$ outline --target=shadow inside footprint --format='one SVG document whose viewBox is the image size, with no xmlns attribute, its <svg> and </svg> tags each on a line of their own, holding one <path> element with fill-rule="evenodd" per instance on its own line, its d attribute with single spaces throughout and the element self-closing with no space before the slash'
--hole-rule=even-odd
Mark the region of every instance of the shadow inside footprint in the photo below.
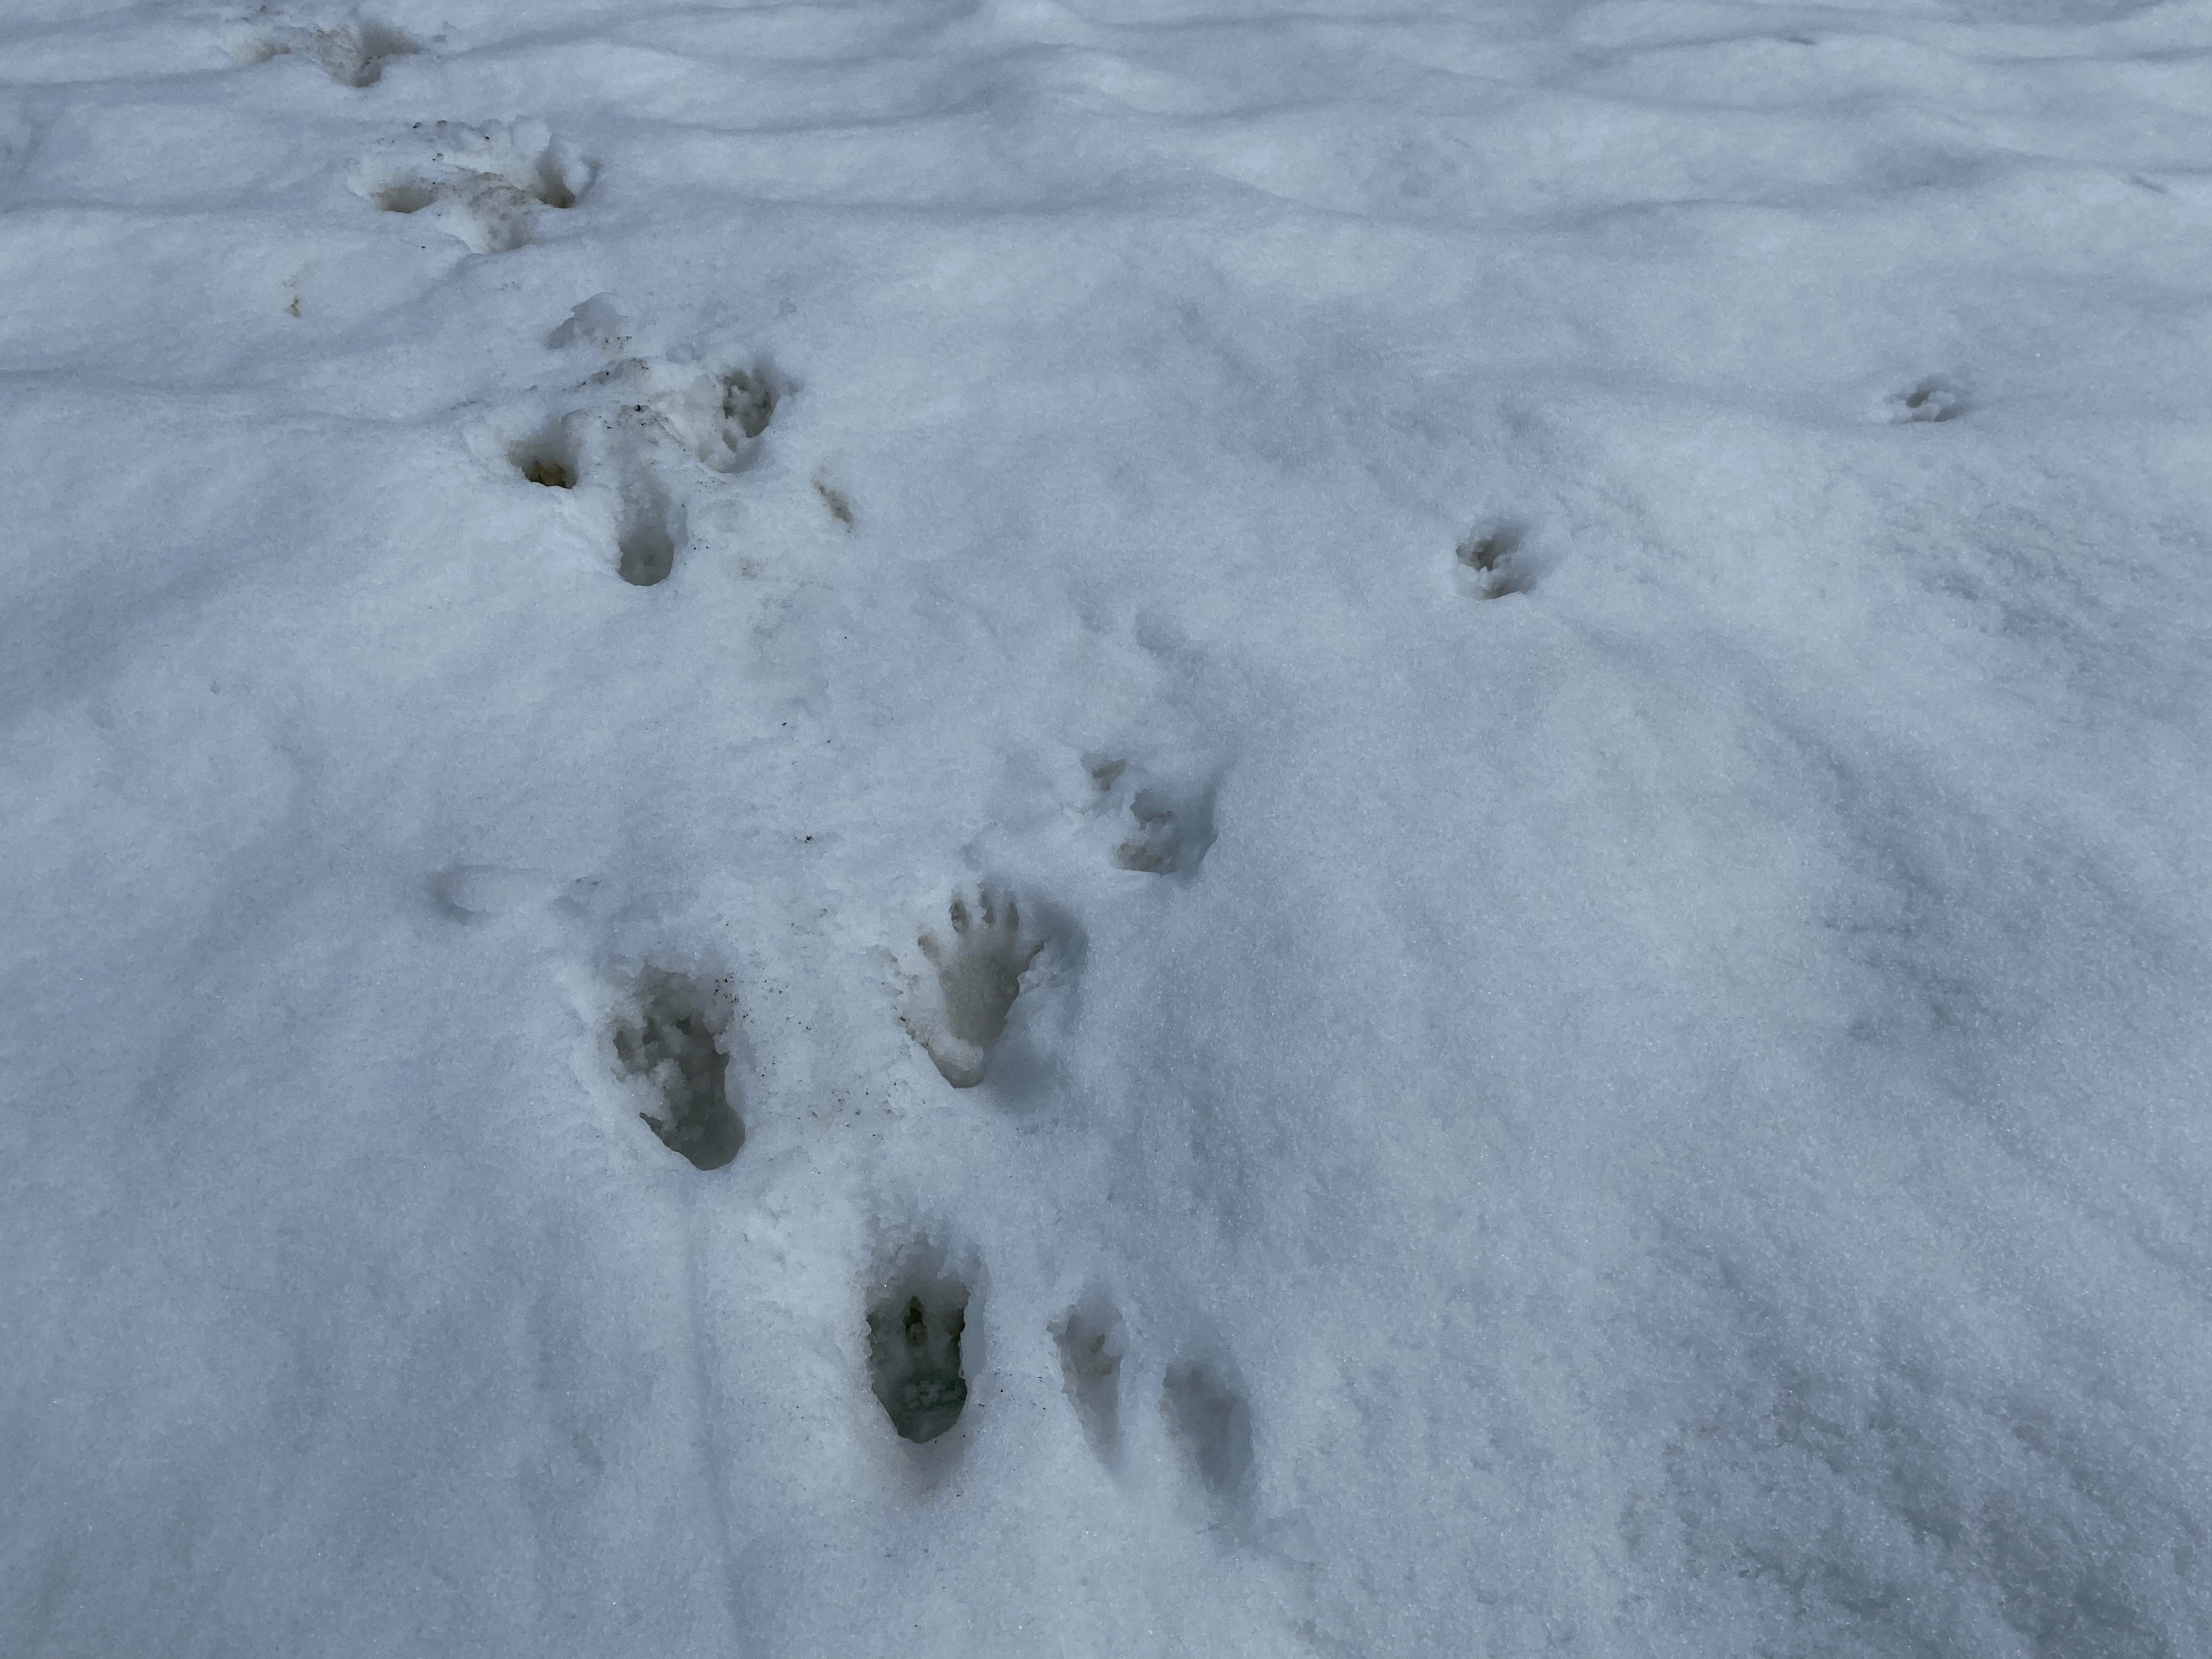
<svg viewBox="0 0 2212 1659">
<path fill-rule="evenodd" d="M 416 179 L 401 179 L 371 191 L 368 199 L 378 210 L 403 215 L 413 214 L 430 206 L 440 198 L 437 191 L 429 185 Z"/>
<path fill-rule="evenodd" d="M 537 157 L 533 179 L 523 186 L 526 193 L 541 204 L 552 209 L 564 211 L 574 207 L 578 199 L 577 191 L 551 152 L 548 151 Z"/>
<path fill-rule="evenodd" d="M 571 209 L 592 176 L 588 166 L 565 159 L 542 123 L 529 120 L 509 127 L 498 123 L 479 129 L 441 121 L 425 136 L 433 149 L 406 167 L 381 163 L 355 186 L 378 210 L 400 215 L 423 214 L 477 254 L 506 252 L 527 245 L 532 240 L 535 208 Z"/>
<path fill-rule="evenodd" d="M 508 457 L 526 482 L 545 487 L 572 490 L 581 477 L 580 448 L 575 431 L 576 417 L 572 416 L 547 425 L 511 447 Z"/>
<path fill-rule="evenodd" d="M 676 542 L 672 532 L 675 515 L 657 491 L 641 491 L 637 500 L 626 510 L 618 540 L 618 573 L 624 581 L 641 587 L 659 584 L 672 574 L 676 557 Z"/>
<path fill-rule="evenodd" d="M 319 64 L 333 81 L 352 88 L 365 88 L 378 83 L 386 67 L 392 59 L 418 52 L 422 49 L 411 40 L 397 30 L 374 21 L 365 21 L 356 27 L 343 27 L 317 31 L 312 38 L 311 51 Z"/>
<path fill-rule="evenodd" d="M 1004 1035 L 1022 975 L 1042 948 L 1042 940 L 1024 943 L 1018 908 L 1012 895 L 999 895 L 987 886 L 979 889 L 974 913 L 962 898 L 954 897 L 947 910 L 953 937 L 949 947 L 933 934 L 921 934 L 917 944 L 935 970 L 938 992 L 934 1007 L 909 1007 L 904 1022 L 948 1083 L 957 1088 L 974 1087 L 984 1079 L 992 1053 Z"/>
<path fill-rule="evenodd" d="M 1253 1468 L 1253 1442 L 1249 1409 L 1239 1393 L 1195 1364 L 1170 1367 L 1164 1376 L 1162 1405 L 1170 1431 L 1213 1498 L 1229 1507 L 1241 1508 L 1248 1492 Z"/>
<path fill-rule="evenodd" d="M 370 20 L 356 24 L 320 28 L 290 27 L 253 37 L 232 50 L 247 61 L 264 62 L 278 55 L 295 54 L 310 57 L 335 83 L 357 89 L 375 85 L 391 60 L 421 52 L 421 46 L 398 30 Z"/>
<path fill-rule="evenodd" d="M 745 439 L 757 438 L 768 428 L 781 394 L 782 386 L 772 368 L 763 363 L 750 369 L 737 368 L 723 378 L 722 416 Z"/>
<path fill-rule="evenodd" d="M 953 1427 L 963 1409 L 969 1390 L 962 1364 L 961 1346 L 969 1298 L 968 1288 L 955 1279 L 902 1276 L 886 1297 L 868 1310 L 872 1387 L 899 1436 L 917 1444 L 934 1440 Z"/>
<path fill-rule="evenodd" d="M 1939 376 L 1926 380 L 1889 400 L 1892 421 L 1900 424 L 1949 422 L 1968 412 L 1965 390 L 1949 379 Z"/>
<path fill-rule="evenodd" d="M 1119 1320 L 1111 1305 L 1102 1301 L 1081 1304 L 1051 1328 L 1062 1366 L 1064 1387 L 1089 1443 L 1098 1456 L 1109 1459 L 1119 1445 L 1119 1373 L 1124 1350 Z"/>
<path fill-rule="evenodd" d="M 639 1113 L 662 1143 L 702 1170 L 723 1168 L 735 1158 L 745 1139 L 743 1125 L 728 1097 L 726 1072 L 729 1058 L 719 1042 L 730 1018 L 730 1009 L 710 987 L 678 973 L 649 971 L 638 984 L 638 1018 L 617 1024 L 614 1032 L 615 1054 L 624 1074 L 646 1079 L 659 1094 L 662 1115 Z"/>
<path fill-rule="evenodd" d="M 740 472 L 756 465 L 763 453 L 763 440 L 783 398 L 797 389 L 796 383 L 780 374 L 766 359 L 720 374 L 702 374 L 657 398 L 655 410 L 667 432 L 710 470 L 726 476 Z"/>
<path fill-rule="evenodd" d="M 1161 875 L 1195 872 L 1213 840 L 1211 789 L 1176 798 L 1158 788 L 1139 789 L 1130 799 L 1129 809 L 1138 833 L 1117 845 L 1113 861 L 1120 869 Z"/>
<path fill-rule="evenodd" d="M 1522 531 L 1514 525 L 1502 525 L 1470 532 L 1455 548 L 1455 562 L 1464 588 L 1478 599 L 1492 599 L 1529 591 L 1534 585 L 1533 576 L 1521 555 Z"/>
</svg>

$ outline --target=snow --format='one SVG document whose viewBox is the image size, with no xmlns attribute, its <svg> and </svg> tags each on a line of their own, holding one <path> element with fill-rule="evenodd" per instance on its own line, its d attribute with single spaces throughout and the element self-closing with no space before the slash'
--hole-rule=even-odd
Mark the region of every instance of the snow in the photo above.
<svg viewBox="0 0 2212 1659">
<path fill-rule="evenodd" d="M 2022 0 L 1286 6 L 1170 0 L 668 6 L 398 0 L 362 12 L 13 0 L 0 23 L 0 916 L 1 1649 L 31 1654 L 2185 1654 L 2212 1650 L 2211 781 L 2212 3 Z"/>
</svg>

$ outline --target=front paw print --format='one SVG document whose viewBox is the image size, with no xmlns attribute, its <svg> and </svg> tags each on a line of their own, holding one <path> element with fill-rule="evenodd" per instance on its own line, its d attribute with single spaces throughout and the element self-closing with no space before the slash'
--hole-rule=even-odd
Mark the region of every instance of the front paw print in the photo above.
<svg viewBox="0 0 2212 1659">
<path fill-rule="evenodd" d="M 973 912 L 963 898 L 954 897 L 946 913 L 952 936 L 949 945 L 933 933 L 923 933 L 916 942 L 935 971 L 935 995 L 919 984 L 902 1017 L 908 1030 L 924 1048 L 944 1078 L 955 1088 L 974 1087 L 983 1080 L 992 1053 L 1003 1036 L 1022 975 L 1042 949 L 1042 940 L 1023 941 L 1020 913 L 1013 897 L 981 887 Z"/>
</svg>

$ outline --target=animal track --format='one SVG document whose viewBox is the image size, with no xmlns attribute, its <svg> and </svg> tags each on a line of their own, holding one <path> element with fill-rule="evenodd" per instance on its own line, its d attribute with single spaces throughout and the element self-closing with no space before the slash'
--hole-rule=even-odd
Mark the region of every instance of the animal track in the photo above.
<svg viewBox="0 0 2212 1659">
<path fill-rule="evenodd" d="M 764 360 L 720 374 L 697 374 L 675 387 L 659 392 L 652 409 L 672 435 L 711 471 L 729 475 L 747 469 L 760 459 L 763 438 L 781 399 L 793 387 Z"/>
<path fill-rule="evenodd" d="M 616 568 L 622 579 L 634 586 L 652 586 L 668 579 L 686 533 L 685 514 L 672 501 L 635 434 L 622 432 L 612 420 L 575 410 L 502 445 L 495 436 L 483 441 L 478 453 L 503 456 L 526 482 L 545 488 L 580 491 L 592 501 L 591 513 L 610 514 L 616 544 Z"/>
<path fill-rule="evenodd" d="M 508 458 L 527 482 L 543 486 L 572 490 L 581 479 L 583 470 L 580 428 L 584 416 L 573 413 L 540 428 L 511 447 Z"/>
<path fill-rule="evenodd" d="M 1212 841 L 1210 799 L 1200 797 L 1180 800 L 1157 788 L 1139 789 L 1132 797 L 1128 807 L 1138 834 L 1117 845 L 1113 861 L 1121 869 L 1159 874 L 1195 871 Z"/>
<path fill-rule="evenodd" d="M 871 1385 L 898 1435 L 918 1444 L 936 1439 L 955 1425 L 969 1392 L 960 1352 L 969 1298 L 968 1286 L 941 1271 L 923 1271 L 912 1267 L 895 1276 L 886 1293 L 868 1310 Z"/>
<path fill-rule="evenodd" d="M 577 386 L 606 400 L 589 414 L 579 410 L 510 450 L 514 463 L 532 481 L 558 485 L 564 476 L 573 485 L 584 465 L 615 477 L 617 569 L 634 586 L 652 586 L 668 579 L 686 536 L 687 515 L 680 496 L 665 487 L 658 453 L 664 440 L 673 441 L 714 472 L 739 471 L 759 459 L 763 438 L 781 399 L 797 387 L 763 359 L 725 372 L 700 373 L 695 349 L 682 348 L 655 358 L 630 354 L 634 332 L 608 295 L 599 295 L 579 303 L 544 341 L 550 349 L 595 346 L 605 362 Z"/>
<path fill-rule="evenodd" d="M 681 520 L 680 509 L 672 508 L 657 484 L 641 471 L 624 495 L 618 542 L 618 574 L 633 586 L 649 586 L 665 580 L 672 572 Z"/>
<path fill-rule="evenodd" d="M 1212 1497 L 1224 1507 L 1240 1510 L 1248 1501 L 1253 1468 L 1253 1446 L 1249 1410 L 1240 1393 L 1196 1364 L 1170 1366 L 1164 1379 L 1162 1408 L 1170 1432 Z"/>
<path fill-rule="evenodd" d="M 1516 526 L 1507 524 L 1474 530 L 1455 548 L 1456 572 L 1463 589 L 1480 599 L 1493 599 L 1532 590 L 1533 574 L 1522 554 L 1522 531 Z"/>
<path fill-rule="evenodd" d="M 723 416 L 726 424 L 734 425 L 744 437 L 757 437 L 767 428 L 781 394 L 773 370 L 763 365 L 752 371 L 735 369 L 723 378 Z"/>
<path fill-rule="evenodd" d="M 1213 781 L 1202 787 L 1176 789 L 1152 783 L 1128 791 L 1125 803 L 1128 828 L 1112 851 L 1112 862 L 1119 869 L 1162 875 L 1195 872 L 1213 841 L 1212 813 Z M 1103 805 L 1121 798 L 1129 763 L 1119 758 L 1086 757 L 1085 766 Z"/>
<path fill-rule="evenodd" d="M 928 996 L 919 981 L 912 986 L 901 1017 L 908 1030 L 924 1048 L 945 1080 L 956 1088 L 974 1087 L 983 1080 L 993 1052 L 1002 1037 L 1023 975 L 1042 947 L 1042 940 L 1024 942 L 1019 911 L 1014 897 L 980 887 L 975 912 L 957 896 L 946 913 L 953 937 L 949 946 L 933 933 L 922 933 L 916 943 L 934 970 L 935 996 Z"/>
<path fill-rule="evenodd" d="M 508 127 L 495 123 L 480 130 L 441 121 L 428 131 L 430 154 L 410 167 L 388 162 L 366 166 L 356 178 L 356 189 L 380 210 L 404 215 L 428 213 L 434 222 L 479 254 L 510 251 L 531 241 L 533 210 L 539 205 L 563 210 L 573 206 L 591 179 L 588 167 L 560 155 L 543 122 L 523 121 Z"/>
<path fill-rule="evenodd" d="M 668 580 L 690 538 L 695 475 L 669 451 L 677 443 L 714 472 L 734 472 L 754 461 L 778 406 L 798 386 L 759 356 L 743 368 L 702 374 L 700 348 L 678 344 L 664 355 L 635 355 L 632 325 L 604 293 L 580 302 L 543 339 L 546 349 L 591 348 L 605 361 L 566 389 L 577 401 L 557 416 L 545 403 L 471 422 L 466 441 L 478 460 L 494 468 L 509 467 L 529 484 L 576 493 L 569 524 L 593 526 L 610 543 L 615 572 L 633 586 L 653 586 Z M 461 215 L 482 204 L 468 193 L 446 197 L 418 178 L 401 178 L 372 188 L 359 180 L 356 187 L 396 208 Z M 551 167 L 553 153 L 541 125 L 523 123 L 501 143 L 534 167 Z M 714 535 L 714 502 L 701 502 L 707 514 L 703 540 Z M 480 245 L 512 246 L 502 233 Z M 461 154 L 458 149 L 437 152 L 441 164 Z M 741 560 L 748 575 L 758 566 Z"/>
<path fill-rule="evenodd" d="M 311 57 L 332 81 L 352 88 L 376 85 L 388 63 L 397 58 L 418 52 L 422 48 L 399 31 L 370 20 L 360 22 L 314 28 L 288 25 L 246 37 L 234 47 L 234 54 L 247 63 L 264 63 L 279 55 L 295 54 Z"/>
<path fill-rule="evenodd" d="M 744 1140 L 744 1127 L 727 1095 L 727 1054 L 721 1043 L 734 1013 L 725 989 L 674 972 L 649 969 L 637 981 L 629 1017 L 618 1020 L 612 1033 L 615 1053 L 623 1073 L 652 1091 L 660 1113 L 641 1111 L 639 1115 L 665 1146 L 703 1170 L 722 1168 L 734 1160 Z"/>
<path fill-rule="evenodd" d="M 702 373 L 695 367 L 696 351 L 680 349 L 661 358 L 631 356 L 632 329 L 605 294 L 582 301 L 546 338 L 548 348 L 561 349 L 585 343 L 597 347 L 606 362 L 583 384 L 612 389 L 617 398 L 616 412 L 634 425 L 672 440 L 712 471 L 727 475 L 745 470 L 759 459 L 763 438 L 782 400 L 799 387 L 764 357 L 725 370 Z"/>
<path fill-rule="evenodd" d="M 1968 411 L 1964 390 L 1945 377 L 1933 377 L 1887 400 L 1892 419 L 1896 423 L 1939 422 L 1956 419 Z"/>
<path fill-rule="evenodd" d="M 1100 1299 L 1080 1304 L 1051 1328 L 1060 1360 L 1065 1389 L 1091 1446 L 1101 1458 L 1111 1457 L 1119 1444 L 1119 1372 L 1125 1349 L 1120 1320 L 1112 1305 Z"/>
</svg>

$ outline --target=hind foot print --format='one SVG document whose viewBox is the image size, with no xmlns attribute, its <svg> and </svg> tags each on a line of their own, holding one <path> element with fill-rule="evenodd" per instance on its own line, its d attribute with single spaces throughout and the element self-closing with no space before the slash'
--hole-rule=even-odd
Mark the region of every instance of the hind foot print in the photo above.
<svg viewBox="0 0 2212 1659">
<path fill-rule="evenodd" d="M 899 1436 L 917 1444 L 934 1440 L 953 1427 L 963 1409 L 969 1390 L 960 1352 L 969 1292 L 957 1279 L 902 1276 L 887 1296 L 869 1309 L 871 1387 Z"/>
<path fill-rule="evenodd" d="M 613 1046 L 621 1073 L 650 1091 L 658 1111 L 640 1111 L 639 1115 L 664 1145 L 703 1170 L 723 1168 L 733 1161 L 743 1144 L 745 1131 L 727 1095 L 727 1054 L 720 1044 L 732 1012 L 726 998 L 711 986 L 678 974 L 652 969 L 639 981 L 632 1017 L 618 1021 L 613 1033 Z"/>
<path fill-rule="evenodd" d="M 948 906 L 949 940 L 934 933 L 923 933 L 916 943 L 933 969 L 934 996 L 918 984 L 901 1017 L 908 1030 L 923 1047 L 945 1079 L 955 1088 L 971 1088 L 983 1081 L 993 1052 L 1003 1036 L 1023 975 L 1042 947 L 1043 940 L 1024 941 L 1016 899 L 987 887 L 979 888 L 975 908 L 957 896 Z"/>
</svg>

